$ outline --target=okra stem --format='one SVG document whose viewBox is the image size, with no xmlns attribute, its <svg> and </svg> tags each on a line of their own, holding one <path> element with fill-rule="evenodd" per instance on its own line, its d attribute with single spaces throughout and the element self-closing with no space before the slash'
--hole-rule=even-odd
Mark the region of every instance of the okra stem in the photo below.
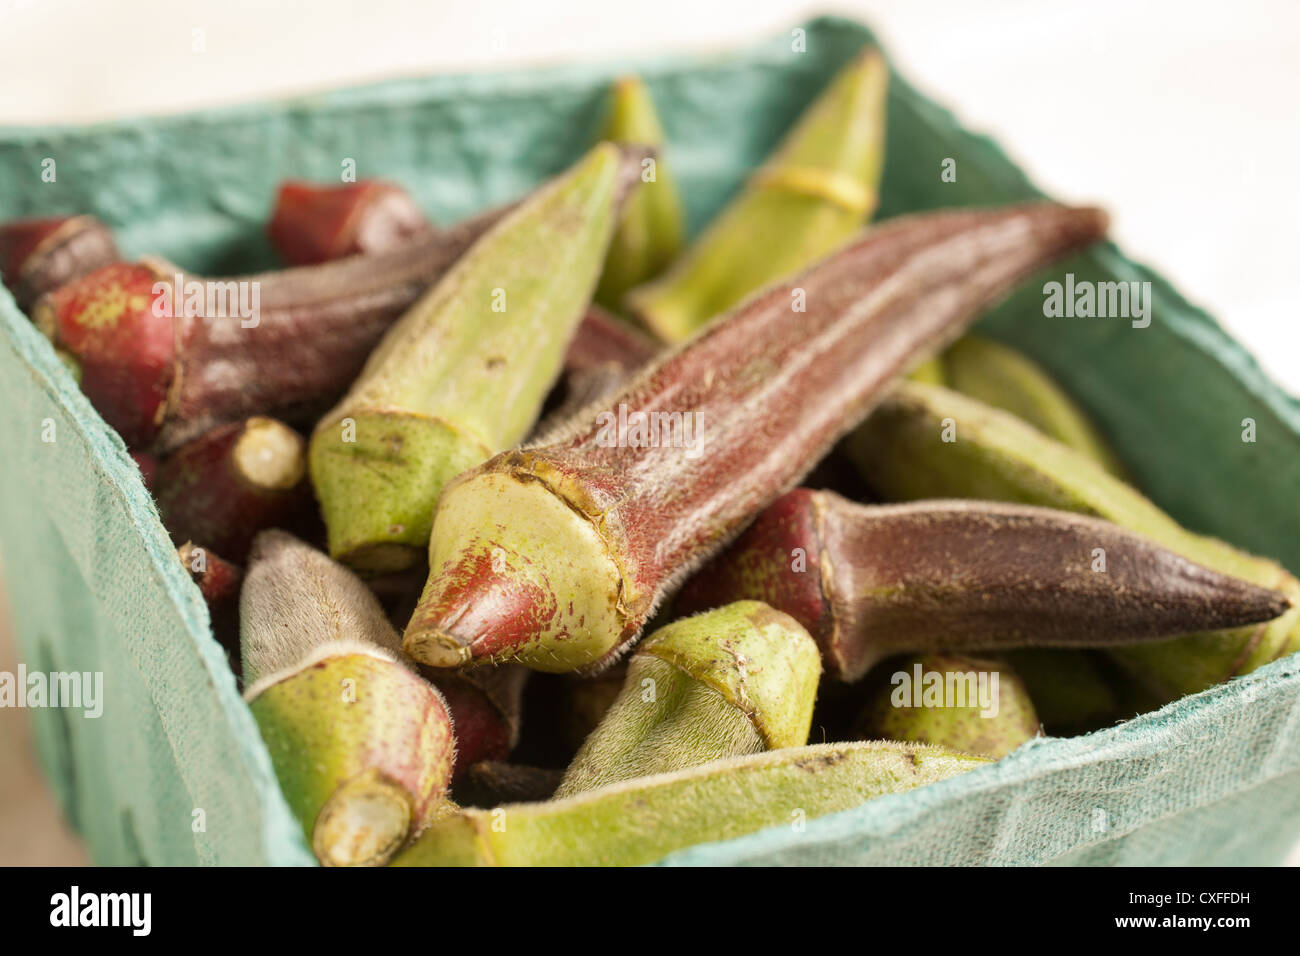
<svg viewBox="0 0 1300 956">
<path fill-rule="evenodd" d="M 306 483 L 306 445 L 302 437 L 282 423 L 269 418 L 254 417 L 242 422 L 221 426 L 184 445 L 161 462 L 154 482 L 154 494 L 163 522 L 176 541 L 197 540 L 242 563 L 255 535 L 264 528 L 293 526 L 305 512 L 309 499 Z"/>
<path fill-rule="evenodd" d="M 285 261 L 296 266 L 319 264 L 352 255 L 377 254 L 410 242 L 429 238 L 435 231 L 410 194 L 397 185 L 379 180 L 366 180 L 326 185 L 291 180 L 282 183 L 277 192 L 276 204 L 267 227 L 270 240 Z"/>
</svg>

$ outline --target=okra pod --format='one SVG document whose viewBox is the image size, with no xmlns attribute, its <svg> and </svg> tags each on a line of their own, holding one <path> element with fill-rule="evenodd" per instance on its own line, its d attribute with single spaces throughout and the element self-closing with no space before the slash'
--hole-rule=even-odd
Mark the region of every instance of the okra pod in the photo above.
<svg viewBox="0 0 1300 956">
<path fill-rule="evenodd" d="M 875 210 L 884 157 L 885 107 L 889 69 L 877 50 L 866 50 L 840 71 L 736 197 L 660 278 L 631 290 L 623 300 L 630 311 L 667 342 L 680 342 L 757 290 L 819 260 L 857 232 Z"/>
<path fill-rule="evenodd" d="M 677 256 L 684 237 L 684 215 L 676 184 L 664 159 L 663 150 L 664 134 L 649 91 L 639 77 L 627 76 L 617 80 L 612 87 L 610 113 L 601 138 L 612 142 L 644 145 L 656 148 L 656 156 L 644 162 L 641 178 L 643 184 L 629 200 L 611 243 L 595 294 L 596 301 L 617 312 L 625 291 L 657 275 Z"/>
<path fill-rule="evenodd" d="M 555 795 L 560 798 L 631 778 L 669 772 L 718 759 L 803 744 L 807 741 L 821 668 L 817 648 L 808 633 L 792 618 L 757 601 L 744 601 L 675 622 L 655 632 L 639 644 L 630 659 L 623 690 L 576 755 Z"/>
<path fill-rule="evenodd" d="M 387 200 L 377 203 L 374 189 L 314 187 L 303 184 L 287 184 L 281 188 L 280 201 L 270 227 L 273 242 L 287 260 L 296 262 L 310 253 L 310 262 L 323 262 L 358 253 L 373 254 L 384 253 L 433 233 L 433 225 L 421 218 L 424 228 L 381 228 L 380 224 L 365 228 L 364 249 L 338 240 L 344 222 L 359 216 L 368 224 L 373 217 L 384 223 L 397 216 Z M 632 326 L 593 304 L 588 308 L 566 354 L 564 368 L 567 376 L 615 363 L 627 372 L 649 361 L 658 352 L 658 344 Z M 378 195 L 386 197 L 399 192 L 404 198 L 400 206 L 419 212 L 414 200 L 395 184 L 367 181 L 364 185 L 383 188 Z"/>
<path fill-rule="evenodd" d="M 636 637 L 655 606 L 695 568 L 729 542 L 752 517 L 805 474 L 882 396 L 886 387 L 921 357 L 940 348 L 1021 276 L 1099 237 L 1106 219 L 1098 210 L 1035 204 L 994 210 L 960 210 L 903 218 L 877 227 L 801 275 L 755 296 L 693 341 L 644 370 L 590 420 L 575 420 L 571 428 L 542 445 L 504 453 L 450 482 L 442 493 L 429 544 L 430 581 L 406 631 L 404 648 L 414 659 L 445 668 L 490 659 L 515 659 L 538 670 L 564 671 L 608 663 Z"/>
<path fill-rule="evenodd" d="M 1022 502 L 1098 516 L 1135 532 L 1198 564 L 1287 595 L 1292 607 L 1266 623 L 1217 631 L 1202 631 L 1162 642 L 1110 649 L 1106 651 L 1163 700 L 1171 700 L 1248 672 L 1300 648 L 1300 582 L 1274 561 L 1245 553 L 1223 541 L 1188 532 L 1146 498 L 1088 458 L 1050 438 L 1011 415 L 949 390 L 911 382 L 903 384 L 846 442 L 846 449 L 874 490 L 887 499 L 899 500 L 951 496 Z"/>
<path fill-rule="evenodd" d="M 463 810 L 439 820 L 392 863 L 396 866 L 601 866 L 646 864 L 694 844 L 730 839 L 768 827 L 799 822 L 860 805 L 873 797 L 910 790 L 988 764 L 987 758 L 921 745 L 886 742 L 859 742 L 796 747 L 723 760 L 667 774 L 631 780 L 549 802 L 508 805 L 488 810 Z"/>
<path fill-rule="evenodd" d="M 294 422 L 312 420 L 349 386 L 377 341 L 402 312 L 504 213 L 499 208 L 421 240 L 378 254 L 242 277 L 214 278 L 188 275 L 177 266 L 155 258 L 104 266 L 46 295 L 36 305 L 32 318 L 56 346 L 70 352 L 80 364 L 82 389 L 108 423 L 116 429 L 130 447 L 169 451 L 215 426 L 261 413 Z"/>
<path fill-rule="evenodd" d="M 208 609 L 209 623 L 214 637 L 226 652 L 228 662 L 237 678 L 241 676 L 240 642 L 238 612 L 240 592 L 244 569 L 205 547 L 186 540 L 177 550 L 178 558 L 199 590 Z"/>
<path fill-rule="evenodd" d="M 523 439 L 536 419 L 546 393 L 559 374 L 564 353 L 586 309 L 623 200 L 636 181 L 642 151 L 602 144 L 511 212 L 479 242 L 386 334 L 347 395 L 316 427 L 309 448 L 310 471 L 326 523 L 331 555 L 366 573 L 381 573 L 412 565 L 427 546 L 435 503 L 446 481 Z"/>
<path fill-rule="evenodd" d="M 305 831 L 319 860 L 326 865 L 381 865 L 442 812 L 455 755 L 451 721 L 440 692 L 402 663 L 395 652 L 396 636 L 373 595 L 351 572 L 286 533 L 268 530 L 256 540 L 241 597 L 241 636 L 245 697 L 261 731 L 285 797 Z"/>
<path fill-rule="evenodd" d="M 179 559 L 199 589 L 211 612 L 238 598 L 243 576 L 241 568 L 206 548 L 196 545 L 191 541 L 185 541 L 177 550 Z"/>
<path fill-rule="evenodd" d="M 1047 373 L 1027 357 L 1009 347 L 974 334 L 967 334 L 948 348 L 942 356 L 943 380 L 929 384 L 940 384 L 1013 414 L 1049 436 L 1097 462 L 1116 477 L 1124 478 L 1123 467 L 1087 416 Z"/>
<path fill-rule="evenodd" d="M 310 502 L 306 480 L 306 446 L 302 437 L 282 423 L 266 417 L 253 417 L 243 422 L 220 426 L 183 446 L 160 463 L 154 482 L 154 495 L 164 524 L 176 541 L 197 540 L 238 562 L 243 562 L 255 535 L 266 527 L 292 527 L 303 517 Z"/>
<path fill-rule="evenodd" d="M 453 782 L 461 778 L 470 766 L 485 761 L 502 761 L 508 757 L 519 739 L 523 693 L 528 671 L 520 666 L 507 665 L 464 671 L 437 671 L 429 668 L 423 673 L 441 692 L 454 724 L 456 739 L 456 758 L 453 774 Z"/>
<path fill-rule="evenodd" d="M 1048 508 L 980 501 L 928 500 L 903 505 L 859 505 L 831 492 L 799 489 L 787 493 L 759 516 L 732 546 L 685 585 L 675 607 L 688 613 L 742 599 L 762 600 L 794 616 L 817 640 L 827 672 L 845 681 L 856 681 L 883 658 L 898 653 L 991 650 L 1035 646 L 1113 646 L 1188 632 L 1272 620 L 1289 607 L 1285 595 L 1208 569 L 1110 522 Z"/>
</svg>

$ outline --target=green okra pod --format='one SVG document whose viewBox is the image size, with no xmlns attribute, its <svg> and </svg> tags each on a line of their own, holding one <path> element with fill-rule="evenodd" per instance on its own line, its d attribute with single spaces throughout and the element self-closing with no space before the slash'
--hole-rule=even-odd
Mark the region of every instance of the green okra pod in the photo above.
<svg viewBox="0 0 1300 956">
<path fill-rule="evenodd" d="M 867 49 L 842 69 L 736 197 L 660 278 L 632 290 L 623 300 L 629 309 L 667 342 L 678 342 L 690 337 L 714 317 L 728 311 L 753 292 L 820 259 L 856 233 L 875 210 L 884 157 L 885 107 L 889 70 L 879 52 Z"/>
<path fill-rule="evenodd" d="M 719 761 L 671 773 L 627 781 L 551 802 L 508 805 L 488 810 L 464 810 L 441 819 L 392 862 L 397 866 L 640 865 L 701 842 L 727 840 L 771 826 L 794 823 L 857 806 L 875 796 L 906 791 L 988 764 L 987 758 L 927 746 L 889 742 L 859 742 L 795 747 Z"/>
<path fill-rule="evenodd" d="M 567 346 L 586 309 L 625 194 L 638 180 L 643 150 L 602 143 L 571 168 L 506 214 L 386 333 L 345 399 L 316 426 L 309 448 L 310 474 L 322 506 L 332 556 L 363 572 L 383 573 L 412 565 L 427 546 L 434 506 L 446 481 L 524 438 L 536 418 L 546 393 L 559 374 Z"/>
<path fill-rule="evenodd" d="M 684 215 L 676 184 L 663 157 L 664 133 L 648 90 L 643 82 L 635 76 L 625 76 L 613 83 L 610 114 L 601 138 L 611 142 L 646 145 L 656 148 L 656 156 L 645 160 L 641 178 L 643 183 L 628 201 L 610 246 L 595 296 L 597 302 L 612 310 L 618 310 L 624 293 L 632 287 L 658 275 L 677 255 L 684 237 Z"/>
<path fill-rule="evenodd" d="M 929 383 L 942 385 L 1013 414 L 1051 437 L 1097 462 L 1117 477 L 1124 478 L 1123 466 L 1083 411 L 1042 368 L 1014 349 L 974 334 L 968 334 L 955 342 L 942 356 L 943 378 Z"/>
<path fill-rule="evenodd" d="M 821 669 L 817 646 L 801 625 L 789 616 L 756 601 L 743 601 L 671 623 L 640 642 L 630 660 L 622 691 L 574 758 L 555 796 L 563 797 L 630 778 L 668 772 L 718 759 L 806 743 Z"/>
<path fill-rule="evenodd" d="M 1041 728 L 1034 705 L 1023 681 L 1003 661 L 937 653 L 899 659 L 871 689 L 855 727 L 855 736 L 864 739 L 882 739 L 927 744 L 999 759 L 1039 734 Z"/>
<path fill-rule="evenodd" d="M 303 827 L 317 857 L 324 865 L 381 865 L 442 812 L 455 756 L 451 720 L 441 694 L 398 659 L 395 635 L 375 597 L 351 572 L 284 532 L 265 531 L 255 540 L 240 600 L 241 638 L 245 697 L 261 731 L 285 797 Z"/>
<path fill-rule="evenodd" d="M 1224 630 L 1200 631 L 1170 640 L 1106 651 L 1165 701 L 1202 690 L 1235 675 L 1247 673 L 1300 647 L 1300 582 L 1274 561 L 1248 554 L 1222 541 L 1185 530 L 1149 500 L 1084 456 L 1007 413 L 947 389 L 910 382 L 902 384 L 846 442 L 844 447 L 875 491 L 887 499 L 902 500 L 950 496 L 1024 502 L 1101 517 L 1138 533 L 1198 564 L 1287 595 L 1292 607 L 1267 623 Z"/>
<path fill-rule="evenodd" d="M 1283 594 L 1205 568 L 1113 523 L 1065 511 L 996 502 L 937 500 L 888 505 L 859 505 L 832 492 L 798 489 L 787 493 L 767 508 L 733 545 L 687 583 L 675 602 L 678 611 L 689 612 L 746 598 L 764 601 L 796 618 L 817 639 L 827 672 L 845 681 L 857 680 L 885 656 L 909 652 L 993 650 L 1031 646 L 1113 646 L 1204 629 L 1239 625 L 1273 619 L 1289 606 Z"/>
</svg>

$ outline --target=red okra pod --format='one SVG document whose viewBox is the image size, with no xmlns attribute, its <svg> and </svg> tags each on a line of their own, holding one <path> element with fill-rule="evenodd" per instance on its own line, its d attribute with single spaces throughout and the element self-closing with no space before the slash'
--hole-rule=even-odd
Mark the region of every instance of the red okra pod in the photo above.
<svg viewBox="0 0 1300 956">
<path fill-rule="evenodd" d="M 817 640 L 827 672 L 845 681 L 857 680 L 884 657 L 901 653 L 992 650 L 1034 646 L 1095 647 L 1134 643 L 1193 631 L 1232 627 L 1273 619 L 1290 605 L 1284 595 L 1196 564 L 1133 532 L 1103 520 L 1042 507 L 967 500 L 931 500 L 899 505 L 859 505 L 831 492 L 799 488 L 777 499 L 733 544 L 687 583 L 677 597 L 676 611 L 691 613 L 745 599 L 762 600 L 796 618 Z"/>
<path fill-rule="evenodd" d="M 411 196 L 399 186 L 378 179 L 326 185 L 290 180 L 281 184 L 273 213 L 267 228 L 271 243 L 290 265 L 308 265 L 326 262 L 352 255 L 380 253 L 409 242 L 430 237 L 435 231 Z"/>
<path fill-rule="evenodd" d="M 257 532 L 269 527 L 290 527 L 297 523 L 309 501 L 306 484 L 306 446 L 302 437 L 282 423 L 269 418 L 254 417 L 242 422 L 221 426 L 188 443 L 160 463 L 155 482 L 155 498 L 164 524 L 176 541 L 197 540 L 242 563 Z"/>
<path fill-rule="evenodd" d="M 105 266 L 43 297 L 32 317 L 55 345 L 70 352 L 81 364 L 83 392 L 130 446 L 168 451 L 215 426 L 259 413 L 308 423 L 346 390 L 385 331 L 505 210 L 500 207 L 419 241 L 400 245 L 384 253 L 242 277 L 214 279 L 191 275 L 158 258 Z"/>
<path fill-rule="evenodd" d="M 884 394 L 888 384 L 962 332 L 981 310 L 1028 273 L 1102 236 L 1106 218 L 1099 210 L 1040 203 L 993 210 L 958 210 L 901 218 L 869 230 L 811 269 L 755 295 L 696 338 L 639 374 L 590 421 L 578 421 L 546 444 L 503 453 L 452 481 L 441 496 L 430 541 L 430 579 L 405 635 L 405 652 L 434 666 L 458 666 L 474 661 L 516 659 L 535 669 L 561 671 L 606 664 L 633 640 L 660 601 L 695 568 L 729 542 L 750 519 L 801 478 Z"/>
<path fill-rule="evenodd" d="M 20 309 L 28 312 L 39 297 L 121 257 L 112 234 L 105 225 L 92 215 L 18 220 L 0 224 L 0 278 L 12 292 Z"/>
</svg>

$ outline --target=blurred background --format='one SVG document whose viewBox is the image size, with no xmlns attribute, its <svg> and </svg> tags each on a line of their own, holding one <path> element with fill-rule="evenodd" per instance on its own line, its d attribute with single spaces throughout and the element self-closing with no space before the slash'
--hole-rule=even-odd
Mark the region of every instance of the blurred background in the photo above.
<svg viewBox="0 0 1300 956">
<path fill-rule="evenodd" d="M 654 52 L 718 50 L 770 36 L 818 13 L 835 13 L 865 20 L 878 35 L 901 71 L 924 92 L 951 107 L 968 126 L 990 133 L 1042 188 L 1061 199 L 1102 203 L 1114 216 L 1112 234 L 1128 254 L 1163 272 L 1189 299 L 1211 311 L 1258 359 L 1273 378 L 1300 396 L 1300 330 L 1294 294 L 1300 200 L 1291 166 L 1300 150 L 1300 5 L 1292 0 L 1247 0 L 1233 4 L 1168 0 L 867 0 L 822 4 L 767 0 L 678 0 L 617 4 L 604 0 L 486 2 L 354 0 L 0 0 L 0 125 L 96 122 L 281 96 L 402 75 L 487 70 Z M 0 864 L 75 863 L 85 859 L 40 780 L 20 709 L 0 709 Z M 17 668 L 3 598 L 0 594 L 0 672 Z"/>
</svg>

